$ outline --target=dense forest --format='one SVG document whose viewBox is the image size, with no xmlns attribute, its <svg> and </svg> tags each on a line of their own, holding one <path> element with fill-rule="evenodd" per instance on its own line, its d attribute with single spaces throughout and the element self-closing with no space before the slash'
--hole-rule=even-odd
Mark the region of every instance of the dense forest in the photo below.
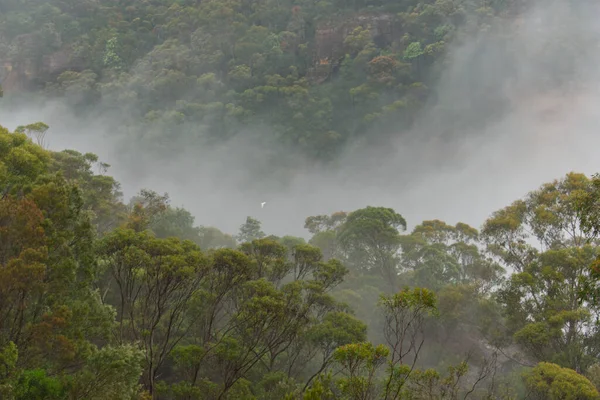
<svg viewBox="0 0 600 400">
<path fill-rule="evenodd" d="M 497 90 L 500 74 L 505 81 L 516 80 L 520 90 L 524 90 L 518 60 L 531 49 L 517 37 L 520 18 L 536 3 L 528 0 L 355 0 L 351 2 L 338 0 L 203 0 L 100 0 L 1 0 L 0 13 L 0 82 L 7 93 L 35 92 L 39 96 L 62 99 L 82 114 L 111 114 L 107 121 L 115 131 L 125 131 L 136 147 L 150 153 L 226 140 L 248 128 L 267 132 L 265 143 L 277 143 L 320 162 L 332 161 L 353 140 L 381 141 L 408 131 L 425 105 L 435 103 L 440 94 L 435 87 L 447 63 L 447 52 L 480 34 L 490 39 L 484 43 L 475 44 L 464 64 L 495 69 L 496 77 L 469 74 L 461 79 L 461 94 L 438 109 L 436 119 L 445 116 L 445 136 L 475 128 L 482 121 L 502 115 L 509 106 L 506 96 Z M 556 32 L 533 55 L 539 64 L 525 89 L 543 90 L 572 84 L 581 58 L 593 39 L 577 21 L 590 17 L 589 1 L 558 1 L 570 5 L 559 21 L 549 20 Z M 487 59 L 487 46 L 496 45 L 494 59 Z M 200 125 L 203 141 L 198 139 Z"/>
<path fill-rule="evenodd" d="M 234 237 L 213 228 L 196 227 L 190 212 L 170 206 L 168 197 L 146 189 L 124 203 L 116 180 L 105 174 L 107 166 L 91 153 L 82 154 L 72 150 L 53 152 L 41 148 L 47 125 L 38 123 L 0 132 L 0 172 L 2 188 L 0 203 L 0 391 L 5 399 L 436 399 L 600 399 L 600 367 L 599 292 L 600 178 L 573 173 L 546 184 L 492 214 L 479 230 L 462 223 L 450 225 L 438 220 L 423 221 L 408 233 L 404 217 L 391 208 L 373 207 L 305 218 L 311 239 L 265 234 L 259 221 L 249 216 Z"/>
<path fill-rule="evenodd" d="M 156 141 L 166 144 L 174 140 L 180 141 L 186 123 L 206 125 L 212 137 L 222 139 L 235 134 L 242 125 L 268 126 L 274 139 L 298 148 L 319 159 L 330 159 L 349 138 L 363 135 L 377 124 L 380 132 L 410 125 L 416 111 L 426 100 L 429 82 L 435 80 L 435 62 L 455 33 L 456 26 L 468 24 L 471 30 L 492 23 L 497 14 L 509 12 L 508 6 L 481 7 L 480 1 L 431 3 L 376 1 L 365 2 L 261 1 L 70 1 L 4 1 L 0 7 L 0 60 L 7 65 L 3 87 L 44 91 L 49 96 L 63 96 L 75 106 L 90 110 L 99 106 L 117 110 L 127 110 L 124 119 L 148 142 L 148 125 Z M 178 126 L 170 137 L 164 127 Z"/>
<path fill-rule="evenodd" d="M 465 399 L 600 400 L 600 176 L 569 172 L 526 193 L 475 226 L 438 220 L 406 221 L 407 211 L 378 205 L 305 217 L 306 237 L 271 235 L 256 216 L 248 216 L 235 234 L 205 225 L 186 209 L 172 205 L 169 195 L 146 188 L 129 200 L 103 160 L 85 149 L 50 150 L 47 144 L 48 124 L 34 121 L 11 129 L 0 126 L 0 398 L 10 400 L 393 400 Z M 44 0 L 0 0 L 0 108 L 34 100 L 62 102 L 82 118 L 99 118 L 115 136 L 127 137 L 128 150 L 177 159 L 178 148 L 193 151 L 253 131 L 264 132 L 260 146 L 277 150 L 266 164 L 275 171 L 284 170 L 293 154 L 327 169 L 355 142 L 381 144 L 410 133 L 426 110 L 442 121 L 444 138 L 466 135 L 510 111 L 511 99 L 494 89 L 513 81 L 513 94 L 575 89 L 585 81 L 586 50 L 597 46 L 597 38 L 584 22 L 594 17 L 589 1 L 555 0 L 564 14 L 553 22 L 553 32 L 538 50 L 526 80 L 518 61 L 531 47 L 514 39 L 520 22 L 539 2 L 524 0 Z M 466 77 L 454 83 L 470 94 L 445 100 L 440 86 L 454 50 L 478 36 L 495 45 L 493 58 L 482 43 L 473 44 L 464 65 L 494 65 L 496 76 L 465 73 Z"/>
</svg>

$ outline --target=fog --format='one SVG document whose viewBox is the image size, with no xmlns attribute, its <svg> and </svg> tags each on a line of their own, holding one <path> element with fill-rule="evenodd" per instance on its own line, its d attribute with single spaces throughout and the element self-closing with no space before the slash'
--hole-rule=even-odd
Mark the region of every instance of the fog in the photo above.
<svg viewBox="0 0 600 400">
<path fill-rule="evenodd" d="M 183 206 L 195 215 L 197 225 L 211 225 L 233 234 L 249 215 L 261 220 L 266 233 L 307 236 L 302 224 L 306 216 L 353 210 L 367 205 L 391 207 L 406 217 L 411 227 L 425 219 L 443 219 L 450 223 L 461 221 L 479 227 L 492 212 L 510 203 L 541 184 L 573 171 L 590 174 L 600 170 L 600 163 L 595 153 L 600 144 L 596 131 L 600 123 L 600 78 L 595 70 L 599 48 L 581 45 L 600 38 L 596 6 L 590 6 L 581 14 L 571 13 L 558 3 L 545 2 L 543 6 L 523 16 L 507 29 L 503 40 L 499 34 L 465 38 L 452 50 L 437 90 L 437 102 L 427 107 L 412 131 L 396 136 L 392 146 L 377 147 L 354 142 L 334 165 L 327 168 L 314 165 L 296 155 L 289 155 L 291 168 L 280 170 L 272 157 L 282 150 L 262 143 L 269 129 L 248 126 L 224 145 L 186 146 L 156 157 L 129 148 L 115 136 L 107 119 L 83 119 L 59 102 L 0 109 L 0 124 L 12 129 L 21 124 L 44 120 L 51 128 L 47 136 L 51 150 L 72 148 L 82 152 L 92 152 L 111 165 L 108 173 L 121 181 L 126 200 L 143 187 L 170 194 L 173 206 Z M 510 109 L 500 119 L 491 119 L 478 128 L 448 129 L 458 109 L 467 121 L 485 120 L 486 113 L 472 104 L 475 87 L 507 101 Z M 571 80 L 556 90 L 540 89 L 556 70 L 574 66 Z M 582 38 L 579 49 L 569 38 Z M 562 45 L 573 47 L 566 54 Z"/>
</svg>

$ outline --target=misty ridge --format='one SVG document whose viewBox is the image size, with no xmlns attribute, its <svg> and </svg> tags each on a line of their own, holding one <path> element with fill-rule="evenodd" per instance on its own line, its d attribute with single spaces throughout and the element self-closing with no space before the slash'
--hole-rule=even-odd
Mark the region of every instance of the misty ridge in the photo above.
<svg viewBox="0 0 600 400">
<path fill-rule="evenodd" d="M 200 0 L 47 0 L 0 0 L 0 398 L 10 400 L 568 400 L 600 400 L 600 169 L 597 158 L 600 94 L 600 3 L 581 0 L 355 0 Z"/>
<path fill-rule="evenodd" d="M 135 141 L 120 124 L 132 110 L 113 110 L 110 104 L 100 104 L 98 113 L 78 112 L 59 100 L 35 100 L 3 105 L 0 116 L 3 124 L 10 128 L 40 120 L 52 127 L 47 137 L 51 149 L 73 148 L 82 152 L 92 152 L 111 165 L 110 173 L 121 182 L 127 199 L 143 188 L 169 193 L 174 205 L 180 205 L 191 211 L 199 223 L 234 233 L 248 214 L 258 218 L 269 233 L 305 235 L 302 223 L 306 216 L 356 209 L 371 204 L 388 206 L 400 211 L 407 217 L 410 225 L 433 217 L 452 222 L 464 221 L 477 226 L 493 211 L 543 182 L 572 170 L 588 173 L 595 171 L 593 152 L 597 119 L 593 109 L 598 97 L 597 47 L 599 23 L 592 17 L 597 6 L 587 3 L 573 11 L 564 1 L 541 2 L 516 19 L 490 27 L 490 31 L 471 36 L 465 31 L 451 47 L 432 100 L 420 113 L 414 126 L 408 131 L 393 134 L 375 144 L 360 138 L 347 143 L 335 161 L 327 164 L 314 163 L 301 154 L 272 141 L 273 131 L 269 126 L 239 126 L 234 136 L 221 143 L 213 143 L 202 124 L 183 124 L 171 127 L 173 140 L 160 140 L 161 130 L 147 131 Z M 493 101 L 477 104 L 482 93 Z M 144 150 L 144 140 L 154 145 L 151 151 Z M 268 207 L 260 210 L 261 201 L 267 201 Z M 585 48 L 579 52 L 574 43 Z"/>
</svg>

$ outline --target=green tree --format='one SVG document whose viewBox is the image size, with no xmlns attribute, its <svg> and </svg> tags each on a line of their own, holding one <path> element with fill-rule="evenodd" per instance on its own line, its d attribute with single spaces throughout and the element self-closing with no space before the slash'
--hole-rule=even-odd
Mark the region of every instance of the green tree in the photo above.
<svg viewBox="0 0 600 400">
<path fill-rule="evenodd" d="M 248 242 L 265 237 L 265 233 L 260 230 L 261 226 L 261 222 L 251 217 L 247 217 L 246 222 L 242 225 L 240 227 L 239 233 L 236 237 L 237 240 L 242 243 Z"/>
<path fill-rule="evenodd" d="M 0 338 L 3 364 L 1 390 L 5 398 L 77 398 L 77 385 L 88 379 L 102 378 L 91 371 L 111 367 L 106 364 L 98 368 L 98 357 L 109 349 L 97 346 L 108 342 L 114 315 L 111 308 L 103 304 L 94 286 L 98 268 L 94 254 L 94 232 L 90 213 L 86 210 L 84 196 L 77 182 L 84 174 L 69 175 L 79 168 L 69 168 L 81 160 L 71 164 L 64 162 L 65 170 L 57 168 L 58 156 L 33 145 L 22 132 L 11 134 L 2 129 L 0 136 L 3 145 L 0 157 L 0 168 L 8 185 L 0 201 L 0 236 L 1 240 L 0 261 L 2 280 L 0 295 L 3 310 L 0 317 Z M 109 394 L 114 385 L 132 394 L 137 393 L 138 368 L 128 371 L 130 378 L 125 382 L 114 377 L 103 388 Z M 117 353 L 126 354 L 126 348 L 116 348 Z"/>
<path fill-rule="evenodd" d="M 143 381 L 150 394 L 154 394 L 157 375 L 173 349 L 186 335 L 193 323 L 187 316 L 186 312 L 206 273 L 207 262 L 197 246 L 188 241 L 182 241 L 176 238 L 164 239 L 153 238 L 146 232 L 137 232 L 126 229 L 118 229 L 103 238 L 100 245 L 99 254 L 106 262 L 111 284 L 118 300 L 116 304 L 118 325 L 116 336 L 119 343 L 139 342 L 145 357 Z"/>
<path fill-rule="evenodd" d="M 76 184 L 82 191 L 83 207 L 92 213 L 91 217 L 97 232 L 101 234 L 110 231 L 125 222 L 127 211 L 126 207 L 122 202 L 122 196 L 120 184 L 113 178 L 104 174 L 110 166 L 100 161 L 96 155 L 91 153 L 82 154 L 73 150 L 65 150 L 60 152 L 52 153 L 52 163 L 49 168 L 54 172 L 60 172 L 67 180 Z M 93 167 L 98 168 L 98 173 L 94 173 Z"/>
<path fill-rule="evenodd" d="M 45 147 L 45 138 L 46 134 L 49 129 L 48 125 L 42 122 L 38 122 L 30 124 L 24 126 L 18 126 L 15 130 L 15 132 L 20 133 L 24 133 L 30 137 L 35 138 L 37 144 L 43 148 Z"/>
<path fill-rule="evenodd" d="M 236 242 L 234 237 L 228 234 L 222 232 L 216 228 L 212 227 L 199 227 L 200 243 L 200 247 L 204 250 L 216 248 L 236 248 Z"/>
<path fill-rule="evenodd" d="M 567 368 L 563 368 L 555 364 L 542 362 L 528 372 L 524 374 L 523 378 L 528 392 L 528 398 L 543 400 L 542 399 L 552 400 L 565 399 L 599 399 L 600 395 L 596 389 L 588 379 L 572 370 Z"/>
<path fill-rule="evenodd" d="M 386 279 L 392 289 L 396 287 L 398 273 L 398 252 L 400 248 L 401 239 L 399 230 L 406 230 L 406 222 L 402 216 L 390 208 L 376 207 L 367 207 L 349 214 L 345 222 L 339 227 L 338 239 L 345 253 L 350 265 L 358 270 L 376 272 Z"/>
<path fill-rule="evenodd" d="M 138 232 L 150 229 L 161 217 L 165 213 L 169 210 L 169 198 L 168 194 L 159 195 L 159 194 L 151 190 L 143 189 L 140 193 L 131 200 L 128 207 L 129 211 L 128 220 L 126 226 Z"/>
<path fill-rule="evenodd" d="M 381 388 L 377 386 L 376 377 L 377 370 L 386 363 L 386 359 L 389 353 L 389 349 L 383 345 L 374 346 L 371 342 L 364 342 L 345 345 L 338 348 L 334 355 L 334 359 L 341 367 L 344 377 L 338 380 L 336 384 L 339 388 L 342 394 L 352 399 L 374 399 L 378 398 L 381 392 Z"/>
<path fill-rule="evenodd" d="M 389 370 L 383 393 L 385 399 L 398 399 L 405 385 L 414 369 L 425 341 L 424 330 L 427 316 L 437 311 L 435 294 L 427 289 L 416 288 L 414 289 L 404 289 L 393 295 L 381 297 L 380 305 L 384 314 L 384 327 L 383 331 L 385 339 L 390 349 L 390 359 L 388 363 Z"/>
<path fill-rule="evenodd" d="M 595 279 L 590 273 L 590 266 L 597 255 L 597 249 L 583 229 L 576 205 L 577 199 L 589 186 L 589 179 L 581 174 L 571 173 L 562 179 L 545 184 L 538 190 L 529 193 L 524 200 L 518 200 L 511 205 L 494 213 L 484 226 L 483 233 L 489 245 L 489 250 L 515 272 L 498 293 L 499 299 L 505 308 L 508 331 L 529 355 L 540 361 L 549 361 L 582 372 L 591 364 L 599 344 L 593 316 L 597 311 L 596 305 L 589 302 L 586 290 Z"/>
<path fill-rule="evenodd" d="M 103 60 L 104 66 L 109 68 L 120 69 L 123 67 L 123 62 L 119 54 L 119 43 L 117 37 L 111 37 L 106 43 L 105 53 Z"/>
<path fill-rule="evenodd" d="M 362 322 L 353 316 L 340 311 L 326 314 L 322 322 L 309 328 L 306 333 L 309 342 L 321 351 L 322 362 L 319 368 L 307 381 L 304 387 L 304 391 L 308 388 L 314 378 L 320 375 L 334 361 L 335 351 L 338 348 L 353 343 L 360 343 L 366 341 L 366 336 L 367 326 Z"/>
<path fill-rule="evenodd" d="M 459 223 L 454 226 L 448 225 L 442 221 L 441 220 L 426 221 L 415 227 L 411 234 L 402 237 L 402 265 L 415 285 L 427 287 L 434 290 L 438 290 L 449 284 L 475 284 L 481 293 L 489 293 L 493 287 L 500 283 L 504 269 L 484 254 L 477 230 L 463 223 Z"/>
<path fill-rule="evenodd" d="M 139 380 L 143 371 L 144 353 L 131 344 L 121 346 L 107 346 L 95 352 L 87 362 L 84 368 L 73 376 L 68 382 L 70 398 L 97 400 L 110 400 L 115 399 L 130 400 L 136 398 L 139 393 Z"/>
<path fill-rule="evenodd" d="M 338 212 L 331 215 L 332 216 L 323 215 L 307 217 L 305 221 L 305 228 L 313 235 L 309 243 L 321 249 L 325 259 L 334 258 L 343 258 L 343 253 L 337 237 L 337 233 L 340 227 L 347 218 L 347 212 Z"/>
</svg>

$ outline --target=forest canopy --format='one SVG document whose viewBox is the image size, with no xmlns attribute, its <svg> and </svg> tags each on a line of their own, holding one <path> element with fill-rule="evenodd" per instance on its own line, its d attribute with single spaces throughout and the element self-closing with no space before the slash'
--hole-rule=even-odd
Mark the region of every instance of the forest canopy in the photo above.
<svg viewBox="0 0 600 400">
<path fill-rule="evenodd" d="M 272 235 L 256 215 L 244 215 L 237 232 L 225 232 L 196 219 L 190 210 L 172 205 L 170 196 L 145 187 L 129 199 L 100 156 L 80 149 L 49 150 L 49 124 L 34 119 L 13 128 L 0 127 L 0 399 L 15 400 L 378 400 L 481 399 L 600 400 L 600 176 L 570 172 L 532 188 L 476 225 L 435 219 L 408 221 L 409 211 L 380 204 L 303 216 L 306 236 Z M 257 147 L 269 150 L 261 171 L 272 170 L 282 186 L 295 156 L 323 170 L 341 160 L 353 144 L 384 145 L 414 132 L 424 113 L 431 110 L 438 137 L 451 142 L 510 112 L 509 93 L 535 95 L 550 90 L 570 90 L 580 85 L 581 61 L 598 43 L 582 21 L 589 21 L 591 0 L 556 0 L 564 12 L 552 24 L 550 37 L 537 43 L 530 72 L 519 64 L 531 43 L 521 43 L 517 32 L 540 2 L 529 0 L 129 0 L 0 0 L 0 106 L 13 110 L 30 100 L 63 104 L 83 122 L 100 121 L 111 136 L 128 138 L 119 151 L 176 160 L 185 149 L 198 158 L 234 138 L 260 137 Z M 462 92 L 444 98 L 440 83 L 450 67 L 452 50 L 466 48 L 458 84 Z M 242 186 L 256 184 L 263 175 L 257 174 Z M 471 71 L 493 69 L 494 73 L 476 74 Z M 228 154 L 223 164 L 241 154 Z"/>
<path fill-rule="evenodd" d="M 500 91 L 500 86 L 519 77 L 518 62 L 525 50 L 514 37 L 519 19 L 536 3 L 528 0 L 477 1 L 473 0 L 402 1 L 374 0 L 339 1 L 273 0 L 258 1 L 234 0 L 137 0 L 133 1 L 51 0 L 4 0 L 0 1 L 0 82 L 10 98 L 27 91 L 49 99 L 61 99 L 82 114 L 110 114 L 116 134 L 126 128 L 128 137 L 138 139 L 130 146 L 160 153 L 173 148 L 201 145 L 197 138 L 200 132 L 209 141 L 227 140 L 246 130 L 266 131 L 269 140 L 319 161 L 332 161 L 354 140 L 378 141 L 408 132 L 425 105 L 434 103 L 438 95 L 436 85 L 447 63 L 448 51 L 479 35 L 490 36 L 490 44 L 496 43 L 498 77 L 468 75 L 461 84 L 469 99 L 454 99 L 436 112 L 450 121 L 443 127 L 445 136 L 480 127 L 483 121 L 502 115 L 510 104 Z M 593 46 L 589 37 L 579 33 L 549 41 L 537 58 L 549 64 L 539 68 L 528 84 L 533 92 L 558 88 L 577 79 L 578 47 Z M 562 22 L 566 24 L 586 13 L 586 1 L 570 3 Z M 486 53 L 475 48 L 464 65 L 484 66 Z"/>
<path fill-rule="evenodd" d="M 545 184 L 491 215 L 480 230 L 463 223 L 451 225 L 439 220 L 424 221 L 406 233 L 406 219 L 394 209 L 377 206 L 305 218 L 311 239 L 264 234 L 259 220 L 249 216 L 236 235 L 197 225 L 189 211 L 171 206 L 168 195 L 146 190 L 125 203 L 117 181 L 105 174 L 109 166 L 90 153 L 47 151 L 35 142 L 47 125 L 37 122 L 13 131 L 0 129 L 0 177 L 3 184 L 0 202 L 0 358 L 0 390 L 4 399 L 454 399 L 469 397 L 483 399 L 598 399 L 600 332 L 597 325 L 599 280 L 597 202 L 600 177 L 573 173 Z"/>
</svg>

